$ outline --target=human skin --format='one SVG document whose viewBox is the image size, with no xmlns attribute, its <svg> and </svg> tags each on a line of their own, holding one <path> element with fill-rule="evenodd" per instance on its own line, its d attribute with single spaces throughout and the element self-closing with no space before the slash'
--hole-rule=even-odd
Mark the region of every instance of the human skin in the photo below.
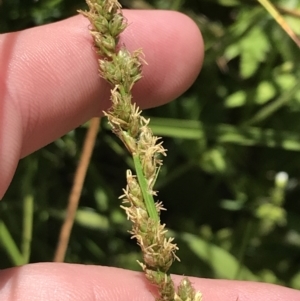
<svg viewBox="0 0 300 301">
<path fill-rule="evenodd" d="M 93 49 L 91 36 L 88 31 L 89 23 L 83 16 L 77 16 L 63 21 L 19 32 L 0 35 L 0 163 L 0 198 L 3 196 L 14 174 L 19 159 L 35 151 L 95 116 L 101 116 L 101 112 L 109 107 L 109 85 L 98 77 L 97 58 Z M 134 99 L 142 108 L 157 106 L 176 98 L 190 86 L 198 74 L 203 60 L 203 44 L 200 32 L 194 23 L 184 15 L 175 12 L 157 11 L 123 11 L 129 25 L 121 39 L 128 49 L 133 50 L 142 47 L 148 64 L 143 70 L 144 77 L 135 87 L 133 93 Z M 56 263 L 37 263 L 0 271 L 0 300 L 23 301 L 28 300 L 49 301 L 56 300 L 73 301 L 86 300 L 117 301 L 154 300 L 155 289 L 148 284 L 141 273 L 106 267 Z M 196 288 L 202 291 L 204 296 L 203 301 L 268 301 L 300 300 L 300 292 L 295 290 L 273 285 L 258 283 L 190 278 Z M 174 276 L 175 283 L 179 281 L 180 276 Z"/>
</svg>

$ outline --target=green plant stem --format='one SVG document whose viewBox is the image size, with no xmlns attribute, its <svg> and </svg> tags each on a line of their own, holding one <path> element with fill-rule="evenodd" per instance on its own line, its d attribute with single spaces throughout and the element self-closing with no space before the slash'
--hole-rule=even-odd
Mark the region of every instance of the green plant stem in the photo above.
<svg viewBox="0 0 300 301">
<path fill-rule="evenodd" d="M 290 90 L 285 92 L 285 93 L 275 100 L 269 104 L 265 106 L 254 115 L 250 120 L 246 121 L 247 122 L 243 125 L 251 125 L 256 124 L 268 118 L 269 117 L 290 101 L 295 94 L 299 91 L 300 87 L 300 82 L 297 82 Z"/>
<path fill-rule="evenodd" d="M 153 219 L 154 221 L 159 222 L 159 217 L 156 209 L 155 204 L 153 197 L 153 196 L 149 191 L 147 181 L 143 173 L 141 163 L 139 157 L 136 153 L 133 153 L 133 158 L 136 172 L 138 180 L 143 196 L 147 210 L 149 217 Z"/>
<path fill-rule="evenodd" d="M 0 220 L 0 241 L 6 252 L 10 258 L 13 264 L 16 266 L 23 265 L 24 261 L 23 257 L 14 240 L 6 226 L 4 222 Z"/>
<path fill-rule="evenodd" d="M 33 218 L 34 206 L 34 198 L 32 194 L 28 194 L 30 195 L 25 196 L 23 202 L 23 211 L 24 209 L 23 216 L 23 225 L 22 244 L 21 248 L 22 250 L 23 260 L 23 264 L 27 264 L 29 262 L 30 256 L 31 247 L 32 233 Z"/>
</svg>

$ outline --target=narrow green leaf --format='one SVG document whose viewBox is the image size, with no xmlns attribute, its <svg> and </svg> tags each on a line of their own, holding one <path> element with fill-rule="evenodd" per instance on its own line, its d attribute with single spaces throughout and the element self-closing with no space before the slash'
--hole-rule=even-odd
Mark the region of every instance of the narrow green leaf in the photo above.
<svg viewBox="0 0 300 301">
<path fill-rule="evenodd" d="M 149 191 L 148 185 L 145 176 L 144 176 L 142 168 L 139 157 L 137 154 L 133 154 L 134 164 L 135 164 L 135 168 L 137 175 L 138 181 L 140 185 L 145 203 L 149 217 L 153 219 L 155 221 L 159 222 L 159 217 L 156 209 L 155 204 L 153 197 L 153 196 Z"/>
<path fill-rule="evenodd" d="M 181 237 L 187 244 L 193 253 L 205 262 L 209 264 L 214 271 L 216 278 L 234 279 L 237 271 L 239 271 L 239 279 L 255 281 L 259 281 L 258 277 L 253 274 L 248 268 L 244 266 L 240 266 L 239 261 L 231 254 L 220 247 L 192 234 L 186 233 L 182 233 Z"/>
<path fill-rule="evenodd" d="M 249 127 L 251 126 L 240 127 L 227 124 L 219 124 L 212 126 L 203 124 L 199 121 L 193 120 L 184 120 L 161 118 L 153 118 L 151 120 L 151 127 L 155 135 L 164 136 L 182 139 L 203 139 L 206 137 L 213 141 L 217 141 L 221 143 L 229 143 L 247 146 L 264 146 L 272 148 L 279 148 L 296 151 L 300 151 L 300 134 L 295 132 L 284 131 L 269 129 L 262 129 L 258 127 Z"/>
<path fill-rule="evenodd" d="M 78 209 L 76 213 L 75 222 L 81 225 L 81 226 L 93 229 L 108 230 L 109 228 L 109 223 L 108 218 L 90 209 L 84 209 L 80 208 L 82 209 Z"/>
</svg>

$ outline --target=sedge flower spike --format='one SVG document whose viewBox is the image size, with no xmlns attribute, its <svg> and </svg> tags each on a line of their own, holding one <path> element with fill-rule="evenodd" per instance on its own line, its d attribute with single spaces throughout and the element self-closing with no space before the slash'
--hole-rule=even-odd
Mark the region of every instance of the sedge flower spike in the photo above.
<svg viewBox="0 0 300 301">
<path fill-rule="evenodd" d="M 172 238 L 167 238 L 165 224 L 160 223 L 160 211 L 164 209 L 162 203 L 153 201 L 157 193 L 153 188 L 163 161 L 161 157 L 167 155 L 159 137 L 154 136 L 149 126 L 149 120 L 141 116 L 141 111 L 136 104 L 132 102 L 132 96 L 131 91 L 135 83 L 142 78 L 143 53 L 140 49 L 130 53 L 125 46 L 118 47 L 119 36 L 125 29 L 127 25 L 126 21 L 122 14 L 121 6 L 117 0 L 86 0 L 90 11 L 78 11 L 83 15 L 88 18 L 92 26 L 90 32 L 93 38 L 96 52 L 100 56 L 99 63 L 99 75 L 111 84 L 111 98 L 112 106 L 105 114 L 112 129 L 132 155 L 134 163 L 136 176 L 128 169 L 126 174 L 127 186 L 123 191 L 121 208 L 123 208 L 132 224 L 131 235 L 135 238 L 143 253 L 143 262 L 139 262 L 148 280 L 158 288 L 158 294 L 157 301 L 201 301 L 202 297 L 201 292 L 196 292 L 188 278 L 184 278 L 176 290 L 168 271 L 174 260 L 179 260 L 175 253 L 178 249 Z"/>
</svg>

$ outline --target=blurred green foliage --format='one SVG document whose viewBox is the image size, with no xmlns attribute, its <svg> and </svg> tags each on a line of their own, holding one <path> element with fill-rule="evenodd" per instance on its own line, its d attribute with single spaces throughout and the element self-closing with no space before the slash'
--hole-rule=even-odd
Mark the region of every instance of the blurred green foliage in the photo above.
<svg viewBox="0 0 300 301">
<path fill-rule="evenodd" d="M 203 70 L 192 87 L 172 103 L 145 112 L 152 120 L 153 132 L 163 136 L 168 153 L 157 184 L 159 196 L 168 210 L 161 217 L 176 238 L 180 249 L 178 254 L 182 262 L 176 264 L 171 272 L 206 277 L 266 281 L 300 289 L 300 129 L 299 50 L 280 27 L 255 0 L 124 0 L 123 4 L 129 8 L 154 8 L 178 10 L 191 16 L 199 26 L 204 37 L 206 54 Z M 30 254 L 30 262 L 51 261 L 53 256 L 75 170 L 86 130 L 86 126 L 82 126 L 39 151 L 20 161 L 14 180 L 1 204 L 0 245 L 1 268 L 23 263 Z M 135 260 L 140 258 L 140 250 L 127 232 L 130 227 L 118 199 L 125 184 L 125 170 L 133 165 L 127 153 L 108 129 L 106 122 L 102 120 L 103 126 L 98 135 L 97 143 L 89 169 L 67 255 L 67 261 L 115 266 L 140 270 Z M 60 20 L 76 13 L 76 9 L 84 7 L 83 1 L 65 0 L 1 0 L 0 5 L 0 31 L 4 32 L 22 29 Z M 282 14 L 295 31 L 299 34 L 300 18 L 292 14 L 300 11 L 300 0 L 271 1 L 286 11 Z M 33 218 L 31 250 L 29 255 L 27 236 Z M 282 179 L 282 170 L 289 176 Z M 33 201 L 34 209 L 30 210 Z"/>
</svg>

